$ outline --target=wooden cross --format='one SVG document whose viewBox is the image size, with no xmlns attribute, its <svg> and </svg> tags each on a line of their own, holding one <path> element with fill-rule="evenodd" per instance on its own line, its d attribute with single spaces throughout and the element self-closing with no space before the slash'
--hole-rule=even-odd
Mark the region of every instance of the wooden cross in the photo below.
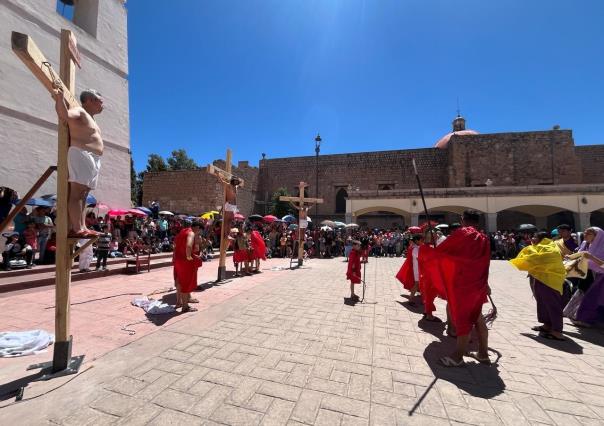
<svg viewBox="0 0 604 426">
<path fill-rule="evenodd" d="M 52 372 L 76 373 L 83 357 L 76 357 L 72 363 L 71 354 L 72 338 L 69 334 L 71 265 L 72 267 L 72 248 L 77 240 L 68 239 L 68 211 L 67 207 L 69 191 L 67 155 L 69 147 L 69 130 L 67 124 L 60 121 L 58 128 L 57 173 L 57 209 L 56 222 L 57 226 L 56 237 L 57 244 L 56 257 L 55 333 L 56 337 L 52 365 Z M 62 88 L 67 105 L 69 109 L 81 106 L 72 92 L 75 88 L 75 61 L 80 60 L 75 39 L 71 31 L 62 29 L 61 34 L 59 75 L 57 75 L 52 66 L 29 36 L 18 32 L 13 32 L 11 37 L 12 49 L 34 75 L 51 94 L 56 88 Z M 91 244 L 90 240 L 87 245 Z"/>
<path fill-rule="evenodd" d="M 223 184 L 224 188 L 223 209 L 222 208 L 223 218 L 221 226 L 220 241 L 220 254 L 218 272 L 217 281 L 222 281 L 226 275 L 226 251 L 228 247 L 228 239 L 224 237 L 225 231 L 225 212 L 224 207 L 226 202 L 228 186 L 231 179 L 235 176 L 231 173 L 232 169 L 231 161 L 232 157 L 232 153 L 230 149 L 227 149 L 226 158 L 226 170 L 223 170 L 213 165 L 207 165 L 205 170 L 209 173 L 217 177 Z M 238 186 L 243 187 L 244 181 L 239 178 L 240 182 Z"/>
<path fill-rule="evenodd" d="M 301 181 L 298 187 L 299 189 L 299 197 L 283 196 L 278 197 L 280 201 L 287 201 L 291 203 L 293 207 L 299 211 L 298 242 L 298 265 L 303 266 L 304 245 L 303 236 L 306 231 L 302 231 L 307 228 L 308 224 L 307 217 L 307 212 L 312 204 L 319 204 L 323 203 L 323 198 L 304 198 L 304 189 L 309 185 L 306 183 Z"/>
</svg>

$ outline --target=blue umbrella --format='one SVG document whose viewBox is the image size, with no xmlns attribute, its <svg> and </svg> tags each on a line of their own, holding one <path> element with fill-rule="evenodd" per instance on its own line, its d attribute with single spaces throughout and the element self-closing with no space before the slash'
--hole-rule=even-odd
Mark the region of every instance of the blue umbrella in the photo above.
<svg viewBox="0 0 604 426">
<path fill-rule="evenodd" d="M 52 205 L 53 207 L 56 203 L 57 195 L 55 194 L 47 194 L 40 197 L 45 200 L 52 201 Z M 86 201 L 86 205 L 89 206 L 93 206 L 97 204 L 97 200 L 92 194 L 88 194 Z"/>
<path fill-rule="evenodd" d="M 135 207 L 136 209 L 141 211 L 147 214 L 148 215 L 152 215 L 152 211 L 149 208 L 141 206 L 137 206 L 139 207 Z"/>
<path fill-rule="evenodd" d="M 293 223 L 297 221 L 297 219 L 292 215 L 287 215 L 283 217 L 282 217 L 281 221 L 282 220 L 285 222 L 289 223 Z"/>
<path fill-rule="evenodd" d="M 26 205 L 31 206 L 48 207 L 52 207 L 54 206 L 54 202 L 52 200 L 48 200 L 43 198 L 30 198 L 26 203 Z M 15 204 L 17 204 L 22 200 L 16 200 Z"/>
</svg>

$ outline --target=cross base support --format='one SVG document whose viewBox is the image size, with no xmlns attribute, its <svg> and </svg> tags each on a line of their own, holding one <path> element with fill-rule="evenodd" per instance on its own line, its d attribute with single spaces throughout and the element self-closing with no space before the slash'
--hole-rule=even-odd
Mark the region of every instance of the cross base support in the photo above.
<svg viewBox="0 0 604 426">
<path fill-rule="evenodd" d="M 218 271 L 217 282 L 219 282 L 225 280 L 226 276 L 226 266 L 220 266 L 218 267 Z"/>
<path fill-rule="evenodd" d="M 53 361 L 38 364 L 34 364 L 27 367 L 27 370 L 41 369 L 40 374 L 37 380 L 48 380 L 55 378 L 78 373 L 85 356 L 86 355 L 81 355 L 73 357 L 71 355 L 72 343 L 72 336 L 70 336 L 68 341 L 60 342 L 55 342 L 54 347 Z"/>
</svg>

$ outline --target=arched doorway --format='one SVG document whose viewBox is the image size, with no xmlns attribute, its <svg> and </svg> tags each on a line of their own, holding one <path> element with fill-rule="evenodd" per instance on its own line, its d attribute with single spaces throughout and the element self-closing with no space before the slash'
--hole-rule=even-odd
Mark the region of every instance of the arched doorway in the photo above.
<svg viewBox="0 0 604 426">
<path fill-rule="evenodd" d="M 353 212 L 353 220 L 362 227 L 384 229 L 390 229 L 397 228 L 401 229 L 405 226 L 410 224 L 410 213 L 403 210 L 390 207 L 380 206 L 376 206 L 374 207 L 366 208 Z"/>
<path fill-rule="evenodd" d="M 346 200 L 348 196 L 348 194 L 345 188 L 341 188 L 337 191 L 336 195 L 335 206 L 335 213 L 339 214 L 343 214 L 346 213 Z"/>
<path fill-rule="evenodd" d="M 497 230 L 511 230 L 515 229 L 521 224 L 528 223 L 536 225 L 538 229 L 550 230 L 561 224 L 569 224 L 574 230 L 575 224 L 575 216 L 571 211 L 554 206 L 540 205 L 527 205 L 523 206 L 517 206 L 502 210 L 497 213 Z"/>
</svg>

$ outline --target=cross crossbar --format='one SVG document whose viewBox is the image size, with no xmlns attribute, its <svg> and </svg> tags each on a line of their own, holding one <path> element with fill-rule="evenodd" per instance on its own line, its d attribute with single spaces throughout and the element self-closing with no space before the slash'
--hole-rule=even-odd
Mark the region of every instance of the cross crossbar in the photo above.
<svg viewBox="0 0 604 426">
<path fill-rule="evenodd" d="M 296 197 L 284 196 L 280 196 L 280 201 L 298 202 L 298 203 L 302 202 L 303 203 L 319 203 L 319 204 L 324 202 L 324 200 L 320 198 L 306 198 Z"/>
<path fill-rule="evenodd" d="M 244 184 L 244 180 L 243 179 L 217 167 L 213 165 L 207 165 L 206 168 L 206 172 L 210 174 L 212 174 L 225 180 L 228 181 L 234 177 L 238 178 L 240 182 L 238 186 L 243 188 Z"/>
<path fill-rule="evenodd" d="M 73 94 L 69 90 L 39 49 L 31 37 L 25 34 L 13 31 L 11 39 L 12 49 L 15 53 L 31 71 L 34 75 L 50 93 L 59 87 L 63 89 L 64 95 L 68 108 L 80 107 L 79 103 Z"/>
</svg>

